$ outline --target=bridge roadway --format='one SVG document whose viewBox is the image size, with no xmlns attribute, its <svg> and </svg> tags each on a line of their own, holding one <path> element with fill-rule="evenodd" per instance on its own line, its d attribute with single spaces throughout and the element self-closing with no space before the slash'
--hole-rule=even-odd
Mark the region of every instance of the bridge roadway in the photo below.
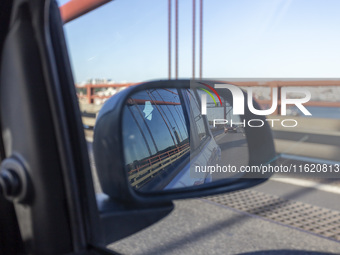
<svg viewBox="0 0 340 255">
<path fill-rule="evenodd" d="M 228 204 L 222 204 L 206 198 L 176 201 L 174 211 L 164 219 L 150 227 L 134 235 L 109 245 L 108 248 L 126 254 L 241 254 L 266 254 L 282 255 L 287 254 L 299 255 L 306 254 L 316 255 L 327 254 L 340 254 L 340 241 L 325 236 L 325 234 L 320 234 L 295 227 L 293 224 L 266 218 Z M 259 207 L 261 202 L 261 198 L 265 196 L 275 199 L 281 199 L 286 203 L 299 203 L 300 210 L 310 207 L 340 215 L 340 205 L 339 201 L 340 191 L 340 180 L 320 179 L 309 179 L 305 176 L 295 179 L 303 181 L 291 184 L 288 178 L 274 178 L 261 185 L 242 192 L 250 193 L 255 197 L 252 201 L 259 199 Z M 236 160 L 237 153 L 245 151 L 244 143 L 240 141 L 245 138 L 240 133 L 223 135 L 215 138 L 224 150 L 222 153 L 230 153 L 230 148 L 226 145 L 222 145 L 229 139 L 240 146 L 230 156 Z M 302 163 L 289 159 L 279 159 L 279 164 Z M 88 145 L 92 166 L 94 166 L 92 148 L 92 144 L 89 140 Z M 95 177 L 96 192 L 100 192 L 100 185 Z M 313 185 L 307 186 L 303 183 L 306 179 Z M 218 196 L 227 198 L 236 193 Z M 304 221 L 306 216 L 301 215 L 299 220 Z M 327 187 L 332 189 L 320 189 L 320 185 Z M 340 221 L 336 220 L 339 226 Z"/>
</svg>

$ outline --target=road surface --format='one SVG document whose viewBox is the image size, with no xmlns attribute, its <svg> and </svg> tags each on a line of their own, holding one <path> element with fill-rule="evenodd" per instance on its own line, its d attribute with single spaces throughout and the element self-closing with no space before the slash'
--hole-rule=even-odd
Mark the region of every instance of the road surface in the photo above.
<svg viewBox="0 0 340 255">
<path fill-rule="evenodd" d="M 338 181 L 324 180 L 306 180 L 313 185 L 306 185 L 304 177 L 301 183 L 289 183 L 290 178 L 278 179 L 274 178 L 261 185 L 244 191 L 216 196 L 212 198 L 190 199 L 175 202 L 175 209 L 169 216 L 148 228 L 129 237 L 109 245 L 108 248 L 124 254 L 236 254 L 273 255 L 294 254 L 298 255 L 307 254 L 313 255 L 330 254 L 340 254 L 340 186 Z M 226 156 L 237 157 L 237 153 L 245 151 L 244 143 L 241 142 L 243 138 L 240 134 L 230 134 L 230 136 L 221 136 L 217 143 L 225 147 L 222 153 L 230 153 Z M 316 222 L 320 222 L 321 226 L 328 222 L 328 229 L 334 228 L 334 236 L 329 238 L 331 230 L 323 232 L 315 226 Z M 238 145 L 235 152 L 228 147 L 226 141 L 231 141 Z M 88 145 L 91 160 L 93 158 L 91 141 Z M 99 182 L 95 179 L 96 189 L 100 191 Z M 288 160 L 283 160 L 287 164 L 292 163 Z M 274 212 L 267 215 L 263 212 Z M 310 219 L 314 220 L 309 224 Z"/>
<path fill-rule="evenodd" d="M 221 159 L 218 165 L 225 166 L 235 166 L 239 170 L 241 166 L 245 166 L 248 164 L 249 158 L 247 142 L 246 138 L 244 133 L 224 133 L 224 132 L 214 137 L 216 142 L 220 146 L 221 150 Z M 222 179 L 228 178 L 228 174 L 223 172 L 217 173 L 212 173 L 212 180 L 214 181 Z"/>
</svg>

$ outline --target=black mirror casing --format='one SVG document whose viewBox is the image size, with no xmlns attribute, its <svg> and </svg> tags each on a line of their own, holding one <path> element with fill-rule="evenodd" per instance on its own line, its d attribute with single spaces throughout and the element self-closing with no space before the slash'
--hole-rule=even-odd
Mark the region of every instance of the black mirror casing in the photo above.
<svg viewBox="0 0 340 255">
<path fill-rule="evenodd" d="M 139 204 L 143 205 L 152 204 L 161 204 L 171 200 L 205 196 L 247 188 L 263 182 L 269 177 L 269 175 L 262 178 L 254 178 L 250 175 L 228 183 L 220 181 L 203 185 L 200 187 L 195 186 L 177 190 L 157 192 L 150 194 L 143 193 L 135 191 L 129 183 L 124 160 L 122 132 L 122 122 L 123 110 L 127 100 L 130 96 L 136 92 L 148 89 L 165 88 L 189 88 L 193 86 L 193 82 L 189 80 L 162 80 L 150 82 L 127 88 L 111 98 L 104 105 L 98 115 L 94 131 L 93 151 L 98 175 L 103 192 L 116 201 L 127 202 L 130 204 Z M 264 116 L 258 116 L 251 113 L 245 103 L 245 110 L 244 119 L 261 119 L 265 124 L 260 128 L 251 128 L 247 126 L 245 128 L 249 152 L 249 165 L 258 165 L 270 162 L 276 155 L 271 130 Z M 231 94 L 228 90 L 216 89 L 220 95 L 227 97 L 232 99 Z M 219 81 L 203 81 L 213 83 L 223 83 Z M 258 104 L 254 101 L 254 107 L 259 109 Z"/>
</svg>

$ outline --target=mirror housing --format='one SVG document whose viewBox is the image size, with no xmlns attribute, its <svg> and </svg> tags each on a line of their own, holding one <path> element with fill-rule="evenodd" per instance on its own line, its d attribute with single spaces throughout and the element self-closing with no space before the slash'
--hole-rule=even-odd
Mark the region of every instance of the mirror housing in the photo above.
<svg viewBox="0 0 340 255">
<path fill-rule="evenodd" d="M 223 180 L 201 185 L 178 189 L 147 193 L 138 192 L 132 188 L 129 182 L 126 168 L 122 132 L 123 113 L 127 100 L 134 94 L 144 90 L 168 88 L 183 89 L 190 89 L 195 83 L 199 84 L 199 81 L 183 80 L 162 80 L 145 83 L 125 89 L 114 96 L 107 101 L 99 112 L 94 130 L 94 134 L 93 149 L 97 172 L 102 189 L 110 198 L 119 201 L 138 204 L 157 204 L 172 200 L 205 196 L 234 191 L 250 187 L 261 183 L 267 180 L 270 175 L 262 175 L 246 174 L 241 178 L 237 178 L 225 181 Z M 271 163 L 276 156 L 271 130 L 264 116 L 253 115 L 249 110 L 245 99 L 244 101 L 244 119 L 253 119 L 262 120 L 264 125 L 260 127 L 254 128 L 247 126 L 244 127 L 248 144 L 249 156 L 249 165 L 258 165 Z M 224 89 L 219 89 L 217 93 L 232 100 L 231 91 Z M 203 80 L 204 84 L 220 84 L 225 82 L 217 81 L 209 81 Z M 253 99 L 253 104 L 255 108 L 259 109 L 259 105 Z M 246 99 L 246 93 L 243 92 L 244 95 Z"/>
</svg>

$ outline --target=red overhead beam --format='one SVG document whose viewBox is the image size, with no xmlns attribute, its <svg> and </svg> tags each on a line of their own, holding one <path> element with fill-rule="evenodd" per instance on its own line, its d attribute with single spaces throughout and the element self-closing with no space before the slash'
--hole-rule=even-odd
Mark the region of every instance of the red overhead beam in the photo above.
<svg viewBox="0 0 340 255">
<path fill-rule="evenodd" d="M 99 7 L 113 0 L 70 0 L 70 1 L 60 7 L 60 11 L 63 22 L 66 23 L 75 19 Z"/>
</svg>

